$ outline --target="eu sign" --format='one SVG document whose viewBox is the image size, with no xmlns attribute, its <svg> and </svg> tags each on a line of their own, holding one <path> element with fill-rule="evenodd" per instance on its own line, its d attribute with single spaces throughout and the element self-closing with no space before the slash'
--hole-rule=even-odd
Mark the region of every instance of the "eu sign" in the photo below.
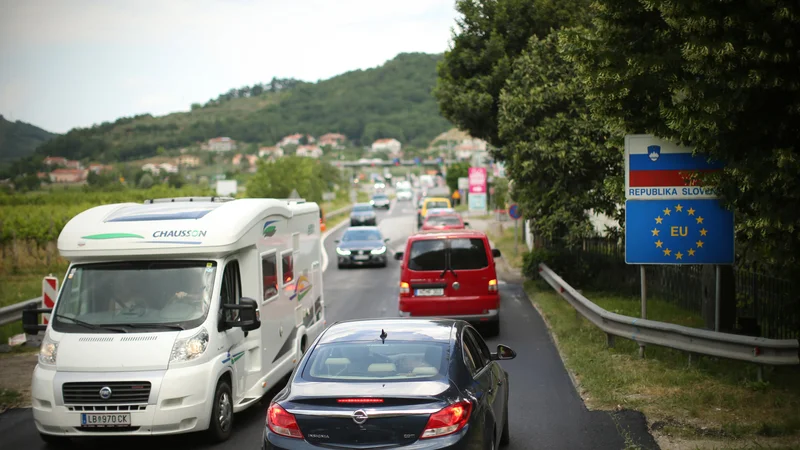
<svg viewBox="0 0 800 450">
<path fill-rule="evenodd" d="M 716 199 L 676 199 L 674 200 L 626 200 L 625 241 L 627 264 L 734 264 L 734 230 L 733 213 L 721 207 Z"/>
</svg>

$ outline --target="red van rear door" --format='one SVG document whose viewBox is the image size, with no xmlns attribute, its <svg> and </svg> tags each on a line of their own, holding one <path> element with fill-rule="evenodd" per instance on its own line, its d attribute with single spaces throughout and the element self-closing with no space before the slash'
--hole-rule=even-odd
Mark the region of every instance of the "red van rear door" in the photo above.
<svg viewBox="0 0 800 450">
<path fill-rule="evenodd" d="M 497 308 L 499 299 L 497 292 L 489 292 L 489 281 L 496 278 L 495 264 L 488 244 L 488 240 L 484 237 L 452 237 L 448 239 L 449 249 L 449 266 L 446 276 L 447 285 L 444 293 L 450 300 L 448 309 L 451 315 L 470 315 L 483 314 L 488 310 Z"/>
<path fill-rule="evenodd" d="M 410 242 L 407 251 L 407 258 L 408 264 L 404 278 L 409 284 L 411 298 L 407 299 L 409 311 L 413 316 L 445 316 L 449 314 L 449 303 L 444 294 L 447 287 L 447 281 L 445 271 L 447 267 L 447 241 L 442 237 L 422 239 L 415 239 Z"/>
</svg>

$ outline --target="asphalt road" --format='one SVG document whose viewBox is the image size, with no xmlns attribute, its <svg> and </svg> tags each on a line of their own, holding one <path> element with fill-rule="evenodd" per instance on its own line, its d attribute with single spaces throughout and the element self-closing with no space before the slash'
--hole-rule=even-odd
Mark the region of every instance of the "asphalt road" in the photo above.
<svg viewBox="0 0 800 450">
<path fill-rule="evenodd" d="M 634 444 L 643 449 L 659 448 L 647 431 L 644 416 L 635 412 L 612 413 L 587 410 L 575 389 L 541 318 L 528 299 L 520 285 L 504 283 L 500 277 L 502 327 L 500 336 L 489 340 L 490 349 L 500 343 L 508 345 L 517 352 L 516 360 L 502 362 L 509 374 L 511 391 L 509 410 L 511 441 L 509 449 L 625 449 Z M 327 239 L 325 244 L 330 260 L 324 279 L 327 323 L 348 319 L 397 316 L 396 298 L 399 280 L 399 263 L 391 259 L 387 268 L 338 269 L 335 262 L 334 242 L 345 229 L 341 228 Z M 163 438 L 99 439 L 76 441 L 76 448 L 107 449 L 139 448 L 144 445 L 154 448 L 172 448 L 259 449 L 264 422 L 266 406 L 274 393 L 270 393 L 257 405 L 235 417 L 235 433 L 228 442 L 215 446 L 204 443 L 202 436 L 175 436 Z M 0 416 L 0 449 L 32 449 L 46 448 L 40 440 L 33 424 L 30 410 L 12 410 Z M 413 202 L 395 202 L 389 212 L 378 212 L 379 225 L 385 236 L 391 239 L 389 246 L 401 248 L 415 227 L 415 208 Z"/>
</svg>

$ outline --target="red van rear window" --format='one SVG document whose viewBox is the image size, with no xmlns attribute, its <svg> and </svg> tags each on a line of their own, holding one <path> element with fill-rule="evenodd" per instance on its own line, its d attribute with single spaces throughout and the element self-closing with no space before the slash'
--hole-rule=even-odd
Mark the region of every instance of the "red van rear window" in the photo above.
<svg viewBox="0 0 800 450">
<path fill-rule="evenodd" d="M 444 239 L 431 239 L 429 240 L 420 240 L 413 242 L 411 247 L 408 266 L 411 271 L 429 271 L 436 270 L 440 271 L 446 269 L 446 247 Z"/>
<path fill-rule="evenodd" d="M 483 239 L 477 238 L 454 238 L 449 240 L 451 253 L 450 262 L 451 268 L 455 270 L 469 270 L 480 269 L 488 267 L 489 263 L 486 250 Z"/>
</svg>

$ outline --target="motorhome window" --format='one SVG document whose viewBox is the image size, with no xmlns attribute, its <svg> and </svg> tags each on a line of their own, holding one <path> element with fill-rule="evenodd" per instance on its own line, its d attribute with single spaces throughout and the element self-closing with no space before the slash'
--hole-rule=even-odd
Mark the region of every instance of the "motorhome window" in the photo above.
<svg viewBox="0 0 800 450">
<path fill-rule="evenodd" d="M 292 253 L 287 253 L 282 256 L 282 279 L 285 285 L 294 280 L 294 276 L 293 257 Z"/>
<path fill-rule="evenodd" d="M 428 271 L 435 270 L 440 271 L 446 269 L 446 247 L 444 239 L 429 239 L 425 240 L 419 240 L 412 243 L 408 265 L 410 270 L 415 271 Z"/>
<path fill-rule="evenodd" d="M 241 296 L 241 283 L 239 271 L 239 266 L 237 261 L 230 261 L 227 265 L 223 274 L 223 278 L 220 293 L 220 300 L 222 304 L 237 304 L 239 299 Z M 230 321 L 234 321 L 238 319 L 238 310 L 226 310 L 226 320 Z"/>
<path fill-rule="evenodd" d="M 263 283 L 262 288 L 264 301 L 278 295 L 277 261 L 276 253 L 262 256 L 262 269 Z"/>
<path fill-rule="evenodd" d="M 452 269 L 457 270 L 469 270 L 480 269 L 488 267 L 489 263 L 486 250 L 483 239 L 478 238 L 472 239 L 459 238 L 450 240 L 451 264 Z"/>
<path fill-rule="evenodd" d="M 342 236 L 342 241 L 357 241 L 378 240 L 382 239 L 381 235 L 379 231 L 375 229 L 366 229 L 350 228 L 345 233 L 343 237 Z"/>
<path fill-rule="evenodd" d="M 146 325 L 152 325 L 154 331 L 161 331 L 158 325 L 179 325 L 185 328 L 197 326 L 202 323 L 207 315 L 213 292 L 217 267 L 216 263 L 208 261 L 134 261 L 75 265 L 70 268 L 53 316 L 53 328 L 61 332 L 109 332 L 102 328 L 91 328 L 95 325 L 121 327 L 128 326 L 133 329 L 148 331 Z"/>
</svg>

